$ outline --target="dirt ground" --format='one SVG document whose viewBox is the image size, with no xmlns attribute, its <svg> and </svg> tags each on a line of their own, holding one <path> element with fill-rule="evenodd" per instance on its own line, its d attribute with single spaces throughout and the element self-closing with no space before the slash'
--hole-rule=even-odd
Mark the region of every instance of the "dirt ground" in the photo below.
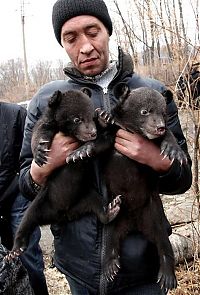
<svg viewBox="0 0 200 295">
<path fill-rule="evenodd" d="M 169 292 L 169 295 L 200 295 L 200 259 L 198 259 L 194 262 L 195 261 L 191 262 L 176 267 L 176 273 L 178 281 L 178 286 L 176 290 L 172 291 Z M 62 275 L 55 267 L 50 269 L 51 263 L 50 257 L 45 255 L 45 263 L 46 267 L 45 272 L 46 277 L 49 291 L 49 295 L 64 295 L 71 294 L 64 275 Z"/>
<path fill-rule="evenodd" d="M 64 275 L 58 271 L 54 266 L 52 269 L 51 257 L 47 255 L 44 255 L 45 267 L 45 274 L 47 282 L 49 293 L 49 295 L 64 295 L 71 294 L 71 293 L 67 284 L 67 282 Z"/>
</svg>

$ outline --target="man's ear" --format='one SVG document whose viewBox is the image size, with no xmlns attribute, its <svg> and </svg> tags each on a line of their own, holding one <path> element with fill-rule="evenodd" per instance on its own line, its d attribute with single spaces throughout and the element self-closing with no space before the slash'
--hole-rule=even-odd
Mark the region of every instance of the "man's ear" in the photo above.
<svg viewBox="0 0 200 295">
<path fill-rule="evenodd" d="M 90 89 L 86 87 L 84 87 L 80 89 L 81 92 L 82 90 L 82 92 L 90 97 L 92 96 L 92 93 Z"/>
<path fill-rule="evenodd" d="M 122 102 L 127 98 L 130 93 L 130 89 L 128 85 L 126 83 L 122 82 L 118 83 L 114 88 L 114 96 Z"/>
<path fill-rule="evenodd" d="M 48 103 L 48 105 L 50 108 L 54 108 L 54 109 L 58 107 L 61 101 L 62 97 L 62 92 L 58 90 L 59 91 L 55 91 L 53 95 L 50 99 Z"/>
</svg>

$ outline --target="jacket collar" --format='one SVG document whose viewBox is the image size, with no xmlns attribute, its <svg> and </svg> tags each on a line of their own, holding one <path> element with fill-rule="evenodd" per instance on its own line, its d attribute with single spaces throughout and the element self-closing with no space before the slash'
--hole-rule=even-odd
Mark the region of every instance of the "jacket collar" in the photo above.
<svg viewBox="0 0 200 295">
<path fill-rule="evenodd" d="M 118 77 L 121 79 L 126 76 L 129 75 L 133 74 L 133 63 L 130 55 L 126 53 L 124 53 L 122 49 L 119 46 L 118 51 L 117 72 L 115 78 Z M 82 74 L 70 63 L 67 67 L 64 68 L 64 72 L 66 76 L 67 76 L 73 80 L 78 80 L 81 82 L 88 82 L 88 77 L 87 77 Z"/>
</svg>

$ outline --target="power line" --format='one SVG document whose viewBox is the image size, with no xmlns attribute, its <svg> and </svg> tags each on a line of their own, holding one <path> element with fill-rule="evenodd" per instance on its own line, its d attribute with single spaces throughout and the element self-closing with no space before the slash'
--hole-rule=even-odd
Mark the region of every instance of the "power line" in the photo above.
<svg viewBox="0 0 200 295">
<path fill-rule="evenodd" d="M 27 98 L 29 98 L 29 83 L 28 66 L 27 60 L 26 47 L 25 30 L 25 5 L 24 0 L 21 0 L 21 18 L 22 32 L 23 50 L 24 68 L 24 81 L 25 85 L 26 93 Z"/>
</svg>

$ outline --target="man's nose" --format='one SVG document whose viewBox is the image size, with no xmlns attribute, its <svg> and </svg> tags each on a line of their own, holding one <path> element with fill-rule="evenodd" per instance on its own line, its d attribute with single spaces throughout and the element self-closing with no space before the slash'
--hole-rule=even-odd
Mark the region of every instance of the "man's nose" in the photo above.
<svg viewBox="0 0 200 295">
<path fill-rule="evenodd" d="M 86 55 L 90 54 L 93 50 L 94 48 L 90 41 L 87 37 L 88 36 L 82 35 L 81 42 L 80 52 L 83 54 L 87 54 Z"/>
</svg>

